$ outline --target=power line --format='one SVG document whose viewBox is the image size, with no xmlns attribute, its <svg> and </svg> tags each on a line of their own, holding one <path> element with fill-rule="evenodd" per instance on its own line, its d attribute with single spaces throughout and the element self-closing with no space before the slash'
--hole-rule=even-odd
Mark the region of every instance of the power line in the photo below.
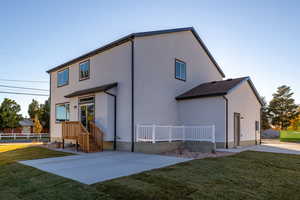
<svg viewBox="0 0 300 200">
<path fill-rule="evenodd" d="M 0 83 L 0 87 L 12 88 L 21 89 L 33 90 L 40 91 L 47 91 L 47 92 L 50 90 L 44 89 L 33 88 L 27 87 L 21 87 L 15 86 L 5 85 L 1 85 Z"/>
<path fill-rule="evenodd" d="M 40 96 L 48 96 L 50 95 L 44 94 L 27 93 L 15 92 L 0 91 L 0 93 L 5 94 L 12 94 L 21 95 L 25 95 Z"/>
<path fill-rule="evenodd" d="M 23 82 L 38 83 L 49 83 L 49 81 L 42 81 L 28 80 L 21 80 L 7 79 L 0 79 L 0 81 L 4 81 L 15 82 Z"/>
</svg>

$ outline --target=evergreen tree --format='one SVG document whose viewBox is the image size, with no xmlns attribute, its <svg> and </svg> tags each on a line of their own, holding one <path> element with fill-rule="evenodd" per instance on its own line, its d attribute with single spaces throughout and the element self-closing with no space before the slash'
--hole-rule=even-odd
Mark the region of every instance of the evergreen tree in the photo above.
<svg viewBox="0 0 300 200">
<path fill-rule="evenodd" d="M 37 100 L 33 99 L 32 98 L 32 102 L 29 104 L 28 108 L 28 112 L 29 116 L 31 119 L 35 119 L 35 117 L 37 114 L 39 118 L 40 112 L 40 106 Z"/>
<path fill-rule="evenodd" d="M 21 111 L 20 105 L 18 105 L 15 101 L 8 98 L 5 98 L 1 104 L 0 107 L 0 128 L 14 128 L 19 127 L 19 123 L 21 119 L 22 121 L 22 116 L 21 114 L 17 114 Z"/>
<path fill-rule="evenodd" d="M 276 93 L 273 94 L 273 99 L 270 101 L 268 109 L 268 113 L 271 120 L 271 123 L 275 126 L 277 126 L 282 129 L 286 129 L 291 124 L 291 120 L 295 119 L 298 115 L 299 114 L 298 110 L 298 106 L 295 104 L 295 100 L 292 97 L 293 94 L 290 87 L 285 85 L 281 85 L 283 86 L 278 87 Z"/>
<path fill-rule="evenodd" d="M 268 113 L 268 107 L 267 103 L 265 99 L 265 97 L 261 97 L 263 104 L 261 110 L 261 126 L 262 130 L 265 130 L 270 128 L 270 123 Z"/>
<path fill-rule="evenodd" d="M 43 127 L 49 129 L 50 117 L 50 99 L 49 99 L 45 101 L 45 103 L 40 105 L 40 116 L 39 118 L 41 122 L 43 125 Z"/>
</svg>

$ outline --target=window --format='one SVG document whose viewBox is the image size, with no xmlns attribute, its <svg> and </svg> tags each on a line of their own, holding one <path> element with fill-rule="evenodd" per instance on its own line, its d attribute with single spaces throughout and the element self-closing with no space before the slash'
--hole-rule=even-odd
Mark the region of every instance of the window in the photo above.
<svg viewBox="0 0 300 200">
<path fill-rule="evenodd" d="M 84 62 L 83 62 L 79 64 L 79 80 L 84 80 L 89 78 L 90 66 L 90 62 L 89 60 Z"/>
<path fill-rule="evenodd" d="M 58 122 L 69 121 L 70 117 L 70 107 L 69 103 L 65 103 L 63 104 L 57 104 L 56 107 L 56 122 Z"/>
<path fill-rule="evenodd" d="M 94 97 L 87 97 L 79 99 L 79 104 L 85 104 L 90 103 L 94 103 Z"/>
<path fill-rule="evenodd" d="M 258 131 L 259 131 L 259 121 L 255 121 L 255 130 Z"/>
<path fill-rule="evenodd" d="M 69 69 L 65 69 L 63 70 L 58 72 L 57 79 L 57 86 L 60 87 L 66 85 L 68 85 L 69 81 Z"/>
<path fill-rule="evenodd" d="M 175 78 L 181 80 L 186 81 L 186 63 L 177 59 L 175 59 Z"/>
</svg>

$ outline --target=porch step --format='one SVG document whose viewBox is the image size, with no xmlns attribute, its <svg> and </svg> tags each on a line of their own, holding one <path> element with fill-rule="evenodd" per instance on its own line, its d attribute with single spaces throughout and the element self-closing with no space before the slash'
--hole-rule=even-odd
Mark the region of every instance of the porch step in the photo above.
<svg viewBox="0 0 300 200">
<path fill-rule="evenodd" d="M 102 148 L 97 145 L 93 137 L 90 135 L 89 139 L 90 141 L 89 140 L 90 148 L 89 146 L 90 152 L 98 152 L 102 151 Z"/>
<path fill-rule="evenodd" d="M 91 152 L 96 152 L 103 151 L 103 135 L 104 135 L 103 131 L 98 128 L 95 124 L 94 122 L 90 122 L 89 127 L 89 131 L 83 126 L 81 122 L 77 121 L 72 121 L 68 122 L 63 122 L 62 125 L 62 131 L 63 139 L 72 139 L 77 141 L 81 150 L 88 153 Z"/>
</svg>

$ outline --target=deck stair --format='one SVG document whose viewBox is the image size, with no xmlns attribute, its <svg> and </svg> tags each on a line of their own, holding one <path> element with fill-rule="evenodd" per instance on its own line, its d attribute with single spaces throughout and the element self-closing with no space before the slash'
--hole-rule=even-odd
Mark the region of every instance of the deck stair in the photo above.
<svg viewBox="0 0 300 200">
<path fill-rule="evenodd" d="M 65 139 L 74 140 L 76 141 L 76 149 L 80 149 L 82 151 L 87 153 L 94 152 L 98 152 L 103 151 L 103 135 L 104 135 L 103 131 L 96 126 L 94 122 L 90 122 L 89 125 L 89 131 L 83 126 L 81 122 L 77 121 L 68 121 L 66 122 L 62 122 L 62 130 L 63 144 Z"/>
</svg>

